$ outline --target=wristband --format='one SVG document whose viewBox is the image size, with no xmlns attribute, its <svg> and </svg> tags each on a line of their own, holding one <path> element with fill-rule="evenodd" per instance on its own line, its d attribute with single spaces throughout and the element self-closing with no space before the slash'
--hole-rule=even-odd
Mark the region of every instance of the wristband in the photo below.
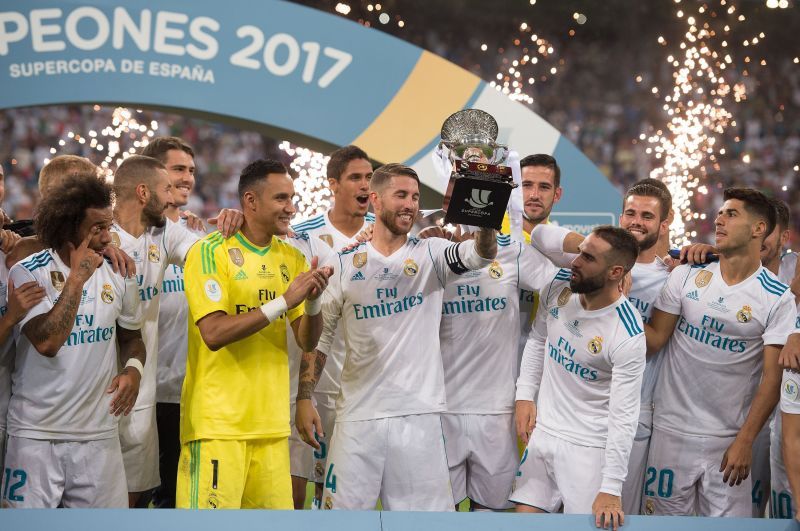
<svg viewBox="0 0 800 531">
<path fill-rule="evenodd" d="M 270 323 L 275 321 L 288 310 L 288 306 L 283 296 L 281 296 L 276 299 L 264 304 L 259 308 Z"/>
<path fill-rule="evenodd" d="M 322 302 L 321 296 L 316 299 L 312 300 L 305 300 L 305 314 L 310 316 L 314 316 L 320 313 L 322 309 Z"/>
<path fill-rule="evenodd" d="M 140 374 L 140 376 L 142 376 L 144 371 L 144 367 L 142 363 L 136 358 L 129 358 L 126 363 L 125 368 L 132 367 L 138 370 Z"/>
</svg>

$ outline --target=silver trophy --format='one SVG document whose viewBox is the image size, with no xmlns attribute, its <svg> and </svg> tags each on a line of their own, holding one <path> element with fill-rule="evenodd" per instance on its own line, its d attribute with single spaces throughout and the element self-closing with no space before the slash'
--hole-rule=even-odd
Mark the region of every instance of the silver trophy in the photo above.
<svg viewBox="0 0 800 531">
<path fill-rule="evenodd" d="M 451 182 L 448 188 L 449 203 L 446 208 L 447 212 L 444 221 L 448 223 L 469 225 L 499 229 L 514 185 L 511 168 L 505 164 L 509 154 L 508 147 L 497 143 L 498 127 L 496 120 L 487 112 L 477 109 L 464 109 L 453 114 L 446 119 L 442 126 L 440 148 L 442 155 L 446 154 L 452 166 Z"/>
</svg>

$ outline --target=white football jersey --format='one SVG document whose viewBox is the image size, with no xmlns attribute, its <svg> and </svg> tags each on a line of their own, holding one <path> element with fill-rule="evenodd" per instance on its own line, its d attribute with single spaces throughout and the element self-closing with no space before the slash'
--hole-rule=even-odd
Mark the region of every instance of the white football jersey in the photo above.
<svg viewBox="0 0 800 531">
<path fill-rule="evenodd" d="M 520 333 L 519 311 L 520 287 L 530 292 L 539 290 L 551 279 L 556 270 L 550 261 L 535 249 L 522 243 L 511 240 L 510 236 L 497 234 L 498 250 L 496 259 L 488 268 L 467 272 L 461 275 L 450 272 L 447 277 L 439 336 L 443 361 L 448 412 L 463 414 L 501 414 L 514 412 L 514 387 L 519 367 L 518 340 Z"/>
<path fill-rule="evenodd" d="M 784 369 L 781 386 L 781 393 L 779 407 L 782 412 L 790 414 L 800 414 L 800 374 Z M 779 419 L 781 415 L 776 415 L 775 418 Z"/>
<path fill-rule="evenodd" d="M 565 239 L 570 232 L 570 230 L 552 223 L 542 223 L 535 226 L 531 233 L 531 245 L 545 255 L 558 267 L 568 268 L 572 262 L 578 255 L 576 254 L 564 252 L 563 247 Z"/>
<path fill-rule="evenodd" d="M 568 268 L 572 261 L 577 255 L 563 252 L 563 241 L 570 231 L 551 223 L 541 223 L 534 227 L 530 236 L 530 244 L 540 253 L 549 259 L 555 268 L 560 267 Z M 520 318 L 519 357 L 521 358 L 538 307 L 539 295 L 537 290 L 529 290 L 522 288 L 519 293 L 519 314 Z"/>
<path fill-rule="evenodd" d="M 787 286 L 761 266 L 748 278 L 733 286 L 727 285 L 721 275 L 719 262 L 704 266 L 682 265 L 673 270 L 656 304 L 656 308 L 679 317 L 676 328 L 661 354 L 664 358 L 654 395 L 654 427 L 676 433 L 695 436 L 733 437 L 737 434 L 746 417 L 761 377 L 764 345 L 782 345 L 795 326 L 796 309 L 793 297 Z"/>
<path fill-rule="evenodd" d="M 778 277 L 781 282 L 789 286 L 795 275 L 798 259 L 798 253 L 794 252 L 784 254 L 781 258 Z"/>
<path fill-rule="evenodd" d="M 351 250 L 340 253 L 340 282 L 331 286 L 331 298 L 324 308 L 325 326 L 317 348 L 326 354 L 330 349 L 337 323 L 342 330 L 346 347 L 346 354 L 341 376 L 341 388 L 337 400 L 337 421 L 356 421 L 445 411 L 445 391 L 439 333 L 445 279 L 448 271 L 467 272 L 461 259 L 464 246 L 475 244 L 470 241 L 457 244 L 438 238 L 420 240 L 410 237 L 403 246 L 388 257 L 375 250 L 371 243 L 363 243 Z"/>
<path fill-rule="evenodd" d="M 334 267 L 334 273 L 329 280 L 329 286 L 323 294 L 323 302 L 329 297 L 330 283 L 338 281 L 338 269 L 339 265 L 338 254 L 327 245 L 320 241 L 312 238 L 306 233 L 300 232 L 291 237 L 287 237 L 286 241 L 301 251 L 310 265 L 312 257 L 319 256 L 318 267 L 329 266 Z M 287 325 L 286 329 L 290 382 L 290 402 L 294 403 L 296 399 L 301 358 L 303 353 L 297 344 L 292 327 Z"/>
<path fill-rule="evenodd" d="M 551 435 L 581 446 L 605 448 L 605 458 L 602 471 L 602 488 L 618 493 L 627 474 L 628 461 L 639 417 L 641 384 L 645 365 L 646 345 L 641 316 L 624 296 L 605 308 L 589 311 L 583 308 L 579 296 L 569 289 L 571 271 L 561 268 L 541 294 L 540 305 L 525 351 L 517 387 L 516 400 L 533 400 L 538 390 L 536 429 Z"/>
<path fill-rule="evenodd" d="M 778 407 L 782 412 L 793 414 L 800 414 L 800 375 L 792 372 L 788 370 L 784 370 L 782 382 L 780 402 Z M 790 284 L 795 275 L 798 261 L 798 253 L 786 253 L 781 259 L 779 271 L 779 279 L 786 284 Z M 795 321 L 795 329 L 793 333 L 800 333 L 800 311 Z M 774 421 L 780 431 L 780 413 L 774 416 Z"/>
<path fill-rule="evenodd" d="M 140 303 L 135 279 L 126 279 L 114 272 L 105 260 L 83 287 L 83 294 L 70 337 L 53 358 L 40 354 L 22 332 L 23 327 L 33 318 L 48 312 L 54 307 L 70 270 L 53 250 L 44 250 L 12 266 L 9 277 L 16 287 L 33 280 L 45 289 L 47 295 L 14 327 L 17 346 L 16 362 L 12 376 L 12 393 L 8 414 L 8 433 L 13 436 L 34 439 L 82 441 L 116 437 L 118 419 L 108 412 L 113 395 L 105 392 L 117 372 L 118 354 L 116 343 L 116 325 L 132 330 L 139 329 L 141 322 Z"/>
<path fill-rule="evenodd" d="M 352 244 L 357 243 L 356 238 L 347 236 L 334 227 L 329 218 L 329 212 L 325 212 L 292 226 L 292 230 L 296 232 L 305 232 L 313 239 L 318 239 L 326 243 L 333 251 L 337 253 Z M 336 331 L 332 345 L 320 379 L 315 388 L 315 393 L 334 395 L 338 395 L 340 386 L 341 373 L 345 354 L 345 346 L 341 331 Z M 361 230 L 374 223 L 374 213 L 367 213 Z M 293 396 L 296 396 L 296 389 L 293 389 Z"/>
<path fill-rule="evenodd" d="M 650 323 L 653 308 L 669 275 L 669 267 L 657 256 L 654 261 L 648 264 L 636 263 L 631 271 L 632 279 L 631 289 L 628 298 L 630 302 L 638 311 L 644 323 Z M 660 368 L 663 361 L 662 353 L 658 352 L 648 357 L 643 378 L 641 394 L 642 412 L 648 409 L 652 414 L 654 391 Z"/>
<path fill-rule="evenodd" d="M 156 398 L 159 403 L 179 403 L 180 399 L 182 383 L 185 375 L 188 344 L 188 305 L 184 289 L 183 268 L 176 264 L 170 264 L 165 269 L 161 287 L 158 321 L 158 353 Z M 204 237 L 205 233 L 188 229 L 185 219 L 181 218 L 177 223 L 200 238 Z"/>
<path fill-rule="evenodd" d="M 6 419 L 11 390 L 11 374 L 14 365 L 15 345 L 14 345 L 13 331 L 4 342 L 0 344 L 0 432 L 4 432 L 6 428 Z M 7 309 L 8 279 L 8 269 L 6 266 L 6 255 L 0 250 L 0 316 L 5 316 Z"/>
<path fill-rule="evenodd" d="M 198 236 L 181 225 L 168 220 L 163 228 L 150 227 L 136 239 L 115 223 L 111 226 L 112 241 L 132 258 L 136 266 L 136 276 L 142 308 L 142 335 L 146 348 L 147 358 L 135 409 L 141 409 L 154 406 L 156 402 L 157 375 L 159 344 L 159 305 L 165 271 L 169 265 L 184 265 L 186 255 L 190 247 L 198 240 Z"/>
</svg>

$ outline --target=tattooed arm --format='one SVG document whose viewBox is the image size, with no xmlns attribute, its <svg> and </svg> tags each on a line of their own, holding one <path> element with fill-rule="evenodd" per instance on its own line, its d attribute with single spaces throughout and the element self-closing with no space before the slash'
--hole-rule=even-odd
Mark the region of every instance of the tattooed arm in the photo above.
<svg viewBox="0 0 800 531">
<path fill-rule="evenodd" d="M 304 352 L 302 355 L 298 385 L 295 422 L 299 435 L 304 442 L 319 450 L 320 446 L 314 435 L 315 431 L 319 436 L 324 434 L 320 417 L 311 400 L 314 389 L 319 380 L 328 355 L 318 350 L 312 352 Z"/>
<path fill-rule="evenodd" d="M 91 236 L 91 232 L 77 249 L 69 243 L 71 271 L 65 283 L 57 302 L 48 312 L 33 318 L 22 327 L 22 331 L 39 353 L 48 357 L 54 357 L 67 340 L 72 330 L 82 296 L 82 290 L 85 283 L 94 273 L 103 260 L 100 255 L 88 247 Z"/>
<path fill-rule="evenodd" d="M 319 350 L 312 352 L 305 352 L 302 355 L 298 385 L 297 400 L 310 399 L 316 385 L 319 381 L 321 374 L 327 359 L 327 355 Z"/>
<path fill-rule="evenodd" d="M 54 357 L 67 340 L 73 328 L 82 294 L 83 283 L 70 276 L 66 282 L 57 302 L 49 312 L 33 318 L 23 326 L 22 331 L 40 354 L 49 357 Z"/>
</svg>

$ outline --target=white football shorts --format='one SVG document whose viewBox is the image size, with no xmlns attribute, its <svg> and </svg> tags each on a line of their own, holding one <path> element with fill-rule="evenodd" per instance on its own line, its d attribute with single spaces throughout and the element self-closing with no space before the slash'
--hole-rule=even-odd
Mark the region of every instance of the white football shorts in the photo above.
<svg viewBox="0 0 800 531">
<path fill-rule="evenodd" d="M 322 509 L 373 510 L 379 498 L 384 510 L 427 511 L 455 511 L 445 451 L 440 415 L 436 413 L 356 421 L 337 422 L 333 433 L 324 484 Z"/>
<path fill-rule="evenodd" d="M 131 411 L 128 416 L 121 416 L 119 425 L 120 441 L 127 480 L 128 492 L 143 492 L 154 488 L 160 485 L 158 432 L 156 418 L 156 406 Z"/>
<path fill-rule="evenodd" d="M 492 415 L 466 414 L 442 414 L 442 424 L 444 432 L 446 453 L 455 505 L 467 498 L 485 507 L 496 510 L 508 509 L 514 506 L 508 502 L 518 463 L 518 454 L 513 413 Z"/>
<path fill-rule="evenodd" d="M 602 469 L 605 458 L 605 448 L 580 446 L 540 430 L 534 429 L 531 438 L 520 462 L 513 492 L 510 497 L 510 502 L 534 507 L 550 513 L 557 511 L 563 504 L 564 514 L 592 514 L 592 505 L 600 490 L 602 479 Z"/>
<path fill-rule="evenodd" d="M 727 516 L 747 518 L 752 516 L 751 490 L 753 485 L 749 478 L 733 488 L 723 481 L 723 474 L 719 470 L 725 451 L 733 443 L 734 437 L 696 437 L 660 430 L 656 426 L 652 435 L 644 488 L 644 514 L 687 516 L 693 515 L 706 516 Z"/>
<path fill-rule="evenodd" d="M 0 487 L 3 507 L 18 508 L 56 508 L 60 504 L 68 508 L 128 508 L 128 500 L 122 456 L 118 437 L 93 441 L 65 442 L 20 438 L 9 436 L 5 464 L 5 470 Z"/>
</svg>

